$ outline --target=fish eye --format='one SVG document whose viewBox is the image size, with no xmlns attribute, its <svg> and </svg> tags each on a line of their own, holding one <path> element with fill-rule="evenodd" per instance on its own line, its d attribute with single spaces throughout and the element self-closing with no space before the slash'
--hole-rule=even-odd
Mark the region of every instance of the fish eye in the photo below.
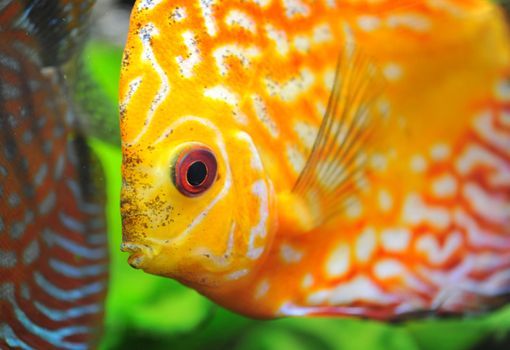
<svg viewBox="0 0 510 350">
<path fill-rule="evenodd" d="M 179 192 L 188 197 L 194 197 L 200 195 L 210 188 L 216 178 L 217 170 L 217 163 L 215 155 L 209 148 L 202 146 L 195 146 L 195 147 L 183 150 L 178 156 L 175 162 L 172 173 L 172 181 Z"/>
</svg>

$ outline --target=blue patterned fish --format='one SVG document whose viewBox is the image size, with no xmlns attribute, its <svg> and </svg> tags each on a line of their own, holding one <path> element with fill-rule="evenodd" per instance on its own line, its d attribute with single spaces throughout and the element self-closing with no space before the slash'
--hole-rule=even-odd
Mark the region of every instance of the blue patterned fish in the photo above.
<svg viewBox="0 0 510 350">
<path fill-rule="evenodd" d="M 76 350 L 94 348 L 97 344 L 101 330 L 108 274 L 108 255 L 104 211 L 104 192 L 100 165 L 86 143 L 84 129 L 87 122 L 82 116 L 76 102 L 77 60 L 85 38 L 88 20 L 93 1 L 62 0 L 58 1 L 0 1 L 0 349 L 69 349 Z"/>
</svg>

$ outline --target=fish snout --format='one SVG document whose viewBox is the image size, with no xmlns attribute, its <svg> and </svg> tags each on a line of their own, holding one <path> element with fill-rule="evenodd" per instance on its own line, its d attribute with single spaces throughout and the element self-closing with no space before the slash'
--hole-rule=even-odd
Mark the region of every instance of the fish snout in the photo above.
<svg viewBox="0 0 510 350">
<path fill-rule="evenodd" d="M 154 249 L 149 245 L 145 243 L 134 243 L 129 241 L 121 243 L 120 250 L 123 252 L 127 252 L 131 254 L 128 259 L 128 263 L 134 268 L 138 269 L 143 268 L 144 262 L 153 258 L 154 254 Z"/>
</svg>

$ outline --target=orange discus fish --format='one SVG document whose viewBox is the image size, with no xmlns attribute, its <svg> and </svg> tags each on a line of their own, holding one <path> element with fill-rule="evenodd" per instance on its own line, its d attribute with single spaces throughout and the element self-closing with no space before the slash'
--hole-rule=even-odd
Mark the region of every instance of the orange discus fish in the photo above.
<svg viewBox="0 0 510 350">
<path fill-rule="evenodd" d="M 225 307 L 252 317 L 268 318 L 289 315 L 351 315 L 389 320 L 419 312 L 455 313 L 480 312 L 503 304 L 510 289 L 510 42 L 504 13 L 494 2 L 478 0 L 371 1 L 367 0 L 187 0 L 157 1 L 141 0 L 135 5 L 123 61 L 120 94 L 123 167 L 121 210 L 123 223 L 123 251 L 130 252 L 129 264 L 150 273 L 177 279 Z"/>
</svg>

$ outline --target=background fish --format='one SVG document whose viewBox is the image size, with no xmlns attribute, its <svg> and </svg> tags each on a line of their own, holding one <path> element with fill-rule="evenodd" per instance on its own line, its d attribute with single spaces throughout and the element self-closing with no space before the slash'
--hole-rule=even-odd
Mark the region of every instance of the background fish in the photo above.
<svg viewBox="0 0 510 350">
<path fill-rule="evenodd" d="M 108 104 L 97 100 L 94 107 L 85 104 L 86 98 L 96 98 L 98 94 L 84 96 L 85 91 L 91 93 L 91 84 L 81 69 L 79 57 L 87 32 L 89 16 L 93 1 L 0 1 L 0 349 L 87 349 L 96 347 L 101 332 L 108 275 L 108 255 L 104 211 L 104 183 L 101 166 L 87 144 L 85 130 L 94 124 L 89 112 L 103 110 L 99 119 L 104 118 Z M 114 141 L 115 132 L 108 137 Z"/>
<path fill-rule="evenodd" d="M 506 21 L 498 8 L 489 1 L 337 1 L 255 1 L 251 2 L 139 1 L 133 11 L 130 33 L 124 56 L 120 93 L 123 152 L 123 187 L 122 192 L 123 250 L 131 252 L 129 263 L 148 272 L 175 278 L 230 309 L 255 317 L 328 314 L 364 316 L 383 319 L 432 310 L 438 313 L 479 312 L 503 303 L 510 284 L 510 185 L 509 122 L 507 117 L 509 52 Z"/>
</svg>

